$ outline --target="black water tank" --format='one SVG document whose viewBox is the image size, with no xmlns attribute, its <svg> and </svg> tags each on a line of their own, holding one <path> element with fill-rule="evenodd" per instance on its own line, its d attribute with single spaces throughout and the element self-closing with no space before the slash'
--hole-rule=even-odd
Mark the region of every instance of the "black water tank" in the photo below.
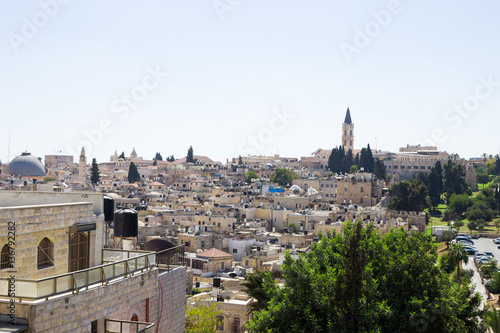
<svg viewBox="0 0 500 333">
<path fill-rule="evenodd" d="M 105 195 L 103 196 L 104 206 L 104 215 L 105 221 L 113 221 L 114 219 L 114 200 L 112 197 Z"/>
<path fill-rule="evenodd" d="M 115 215 L 114 222 L 114 237 L 138 237 L 138 216 L 137 211 L 132 209 L 126 208 L 118 210 L 113 214 Z"/>
<path fill-rule="evenodd" d="M 219 277 L 214 277 L 213 280 L 213 287 L 215 288 L 219 288 L 220 286 L 220 282 L 221 282 Z"/>
</svg>

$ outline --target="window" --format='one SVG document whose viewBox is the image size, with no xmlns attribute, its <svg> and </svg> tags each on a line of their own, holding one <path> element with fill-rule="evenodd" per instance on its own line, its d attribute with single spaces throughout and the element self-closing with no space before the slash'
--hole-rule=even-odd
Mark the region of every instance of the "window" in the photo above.
<svg viewBox="0 0 500 333">
<path fill-rule="evenodd" d="M 78 233 L 72 235 L 70 239 L 70 260 L 69 271 L 71 272 L 81 270 L 88 268 L 88 236 L 84 233 Z"/>
<path fill-rule="evenodd" d="M 232 328 L 231 327 L 231 332 L 236 333 L 240 332 L 239 331 L 240 325 L 240 319 L 239 317 L 235 317 L 233 321 Z"/>
<path fill-rule="evenodd" d="M 223 260 L 221 263 L 221 270 L 224 270 L 225 265 L 223 264 L 225 264 Z"/>
<path fill-rule="evenodd" d="M 37 257 L 38 265 L 38 269 L 41 269 L 53 266 L 54 265 L 53 258 L 53 245 L 51 241 L 47 238 L 45 238 L 39 243 L 38 248 L 38 259 Z"/>
<path fill-rule="evenodd" d="M 96 320 L 94 321 L 92 321 L 91 324 L 91 333 L 97 333 L 98 331 L 98 321 Z"/>
<path fill-rule="evenodd" d="M 138 322 L 139 320 L 137 314 L 133 314 L 133 315 L 130 320 L 131 321 L 133 321 Z"/>
<path fill-rule="evenodd" d="M 3 269 L 10 268 L 9 259 L 9 247 L 7 244 L 3 246 L 1 250 L 1 256 L 0 254 L 1 260 L 0 265 L 0 269 Z"/>
<path fill-rule="evenodd" d="M 237 249 L 233 249 L 233 253 L 238 253 Z"/>
<path fill-rule="evenodd" d="M 363 193 L 364 191 L 364 189 L 361 185 L 360 190 L 360 192 Z"/>
<path fill-rule="evenodd" d="M 220 316 L 217 316 L 217 323 L 216 323 L 217 325 L 216 329 L 219 331 L 224 331 L 224 317 L 222 315 L 218 315 Z"/>
<path fill-rule="evenodd" d="M 421 169 L 424 170 L 425 170 L 425 166 L 421 166 Z"/>
<path fill-rule="evenodd" d="M 360 198 L 360 204 L 363 204 L 363 198 Z"/>
</svg>

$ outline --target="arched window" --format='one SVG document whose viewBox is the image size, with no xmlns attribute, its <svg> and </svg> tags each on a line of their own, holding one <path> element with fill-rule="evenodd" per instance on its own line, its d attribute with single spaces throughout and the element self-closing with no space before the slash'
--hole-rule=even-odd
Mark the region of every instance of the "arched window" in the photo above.
<svg viewBox="0 0 500 333">
<path fill-rule="evenodd" d="M 233 333 L 237 333 L 239 332 L 240 324 L 240 319 L 239 317 L 235 317 L 233 321 L 232 326 L 231 332 Z"/>
<path fill-rule="evenodd" d="M 9 260 L 9 247 L 7 244 L 2 247 L 0 257 L 1 257 L 0 264 L 0 269 L 5 269 L 10 267 Z"/>
<path fill-rule="evenodd" d="M 216 330 L 217 329 L 219 331 L 224 331 L 224 316 L 222 315 L 221 315 L 217 316 Z"/>
<path fill-rule="evenodd" d="M 129 321 L 133 321 L 138 322 L 139 320 L 137 314 L 134 314 L 131 318 L 132 319 Z"/>
<path fill-rule="evenodd" d="M 45 238 L 39 243 L 38 248 L 38 269 L 41 269 L 53 266 L 54 265 L 53 258 L 53 243 L 47 238 Z"/>
</svg>

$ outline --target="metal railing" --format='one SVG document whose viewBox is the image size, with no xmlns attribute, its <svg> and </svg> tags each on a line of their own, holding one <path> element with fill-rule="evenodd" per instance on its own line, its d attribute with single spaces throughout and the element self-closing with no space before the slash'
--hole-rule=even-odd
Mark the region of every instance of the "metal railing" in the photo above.
<svg viewBox="0 0 500 333">
<path fill-rule="evenodd" d="M 119 320 L 105 319 L 105 333 L 153 333 L 155 324 L 153 323 L 130 321 Z"/>
<path fill-rule="evenodd" d="M 12 286 L 15 285 L 15 297 L 21 301 L 24 299 L 34 300 L 41 299 L 65 293 L 77 293 L 82 290 L 88 290 L 90 286 L 106 285 L 112 280 L 119 278 L 126 278 L 134 275 L 134 273 L 150 270 L 156 267 L 169 270 L 175 267 L 184 266 L 184 244 L 170 249 L 156 252 L 139 251 L 103 250 L 103 258 L 105 258 L 106 263 L 102 265 L 86 269 L 41 279 L 36 280 L 16 278 L 15 280 L 7 278 L 0 278 L 0 297 L 11 298 L 11 294 Z M 112 259 L 117 257 L 124 258 L 113 262 Z"/>
</svg>

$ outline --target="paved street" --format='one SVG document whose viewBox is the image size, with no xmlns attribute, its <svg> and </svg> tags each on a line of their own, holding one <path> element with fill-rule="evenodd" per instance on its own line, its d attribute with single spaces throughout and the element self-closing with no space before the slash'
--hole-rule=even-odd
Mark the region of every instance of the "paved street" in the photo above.
<svg viewBox="0 0 500 333">
<path fill-rule="evenodd" d="M 491 252 L 495 255 L 495 259 L 500 260 L 500 249 L 497 249 L 498 245 L 493 242 L 493 239 L 489 238 L 480 238 L 478 239 L 473 239 L 474 245 L 478 250 L 478 252 Z M 469 262 L 462 267 L 469 269 L 474 269 L 474 275 L 472 281 L 476 286 L 476 290 L 480 292 L 483 296 L 483 300 L 487 300 L 487 294 L 484 285 L 482 285 L 480 277 L 478 272 L 474 264 L 472 254 L 469 257 Z"/>
</svg>

